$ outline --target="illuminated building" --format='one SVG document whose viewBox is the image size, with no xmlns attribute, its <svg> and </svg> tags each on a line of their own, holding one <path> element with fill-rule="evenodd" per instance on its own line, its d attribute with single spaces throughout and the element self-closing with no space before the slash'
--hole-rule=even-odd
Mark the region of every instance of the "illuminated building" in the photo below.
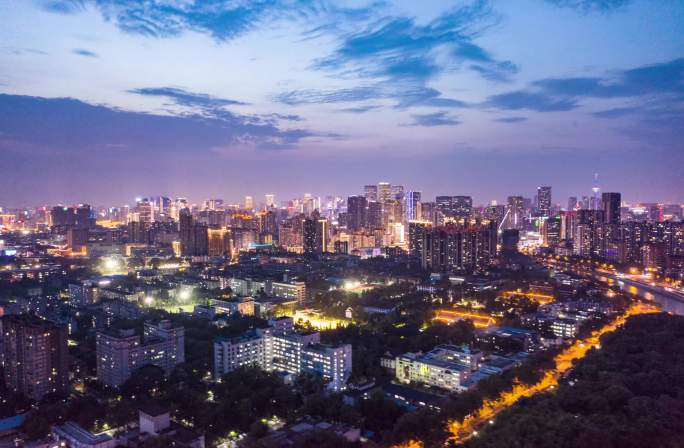
<svg viewBox="0 0 684 448">
<path fill-rule="evenodd" d="M 506 210 L 507 219 L 505 225 L 506 228 L 511 229 L 515 229 L 520 230 L 523 228 L 524 206 L 524 200 L 522 196 L 509 196 L 507 200 L 507 212 Z"/>
<path fill-rule="evenodd" d="M 368 202 L 367 211 L 367 215 L 366 228 L 371 229 L 381 229 L 383 226 L 383 204 L 379 202 L 374 201 L 372 202 Z"/>
<path fill-rule="evenodd" d="M 480 351 L 471 351 L 470 349 L 444 345 L 435 347 L 432 351 L 425 354 L 415 353 L 407 353 L 395 358 L 395 378 L 400 382 L 408 384 L 414 382 L 454 392 L 466 390 L 462 383 L 470 377 L 473 370 L 477 368 L 481 355 Z"/>
<path fill-rule="evenodd" d="M 13 392 L 22 394 L 28 398 L 38 400 L 50 393 L 62 393 L 68 391 L 68 365 L 67 328 L 43 320 L 31 315 L 4 315 L 0 320 L 0 328 L 2 336 L 2 355 L 5 386 Z"/>
<path fill-rule="evenodd" d="M 266 329 L 251 330 L 236 338 L 217 338 L 213 343 L 214 359 L 214 377 L 217 379 L 241 366 L 257 366 L 267 371 L 285 372 L 294 375 L 306 373 L 322 376 L 328 383 L 328 388 L 337 391 L 344 389 L 352 368 L 352 345 L 329 346 L 320 344 L 320 332 L 297 333 L 293 329 L 292 317 L 269 321 L 270 327 Z"/>
<path fill-rule="evenodd" d="M 562 318 L 554 320 L 551 324 L 551 330 L 555 336 L 565 338 L 574 338 L 577 334 L 579 330 L 579 322 L 573 319 Z"/>
<path fill-rule="evenodd" d="M 426 256 L 426 250 L 427 232 L 429 232 L 431 226 L 429 222 L 425 221 L 409 221 L 409 255 L 415 260 L 423 260 Z"/>
<path fill-rule="evenodd" d="M 67 229 L 67 244 L 70 249 L 74 252 L 84 252 L 87 250 L 89 231 L 87 228 L 72 228 Z"/>
<path fill-rule="evenodd" d="M 552 190 L 550 186 L 541 186 L 537 188 L 537 212 L 539 216 L 544 217 L 548 217 L 551 215 L 552 195 Z"/>
<path fill-rule="evenodd" d="M 436 206 L 444 216 L 457 219 L 469 219 L 472 214 L 472 198 L 469 196 L 436 196 Z"/>
<path fill-rule="evenodd" d="M 154 213 L 154 208 L 152 203 L 146 198 L 137 200 L 135 211 L 138 221 L 146 223 L 150 223 L 155 220 Z"/>
<path fill-rule="evenodd" d="M 70 228 L 91 228 L 94 224 L 95 220 L 92 214 L 91 207 L 88 205 L 81 205 L 74 207 L 64 207 L 58 206 L 51 209 L 49 217 L 49 220 L 51 228 L 56 231 L 63 232 Z"/>
<path fill-rule="evenodd" d="M 265 202 L 266 208 L 270 209 L 275 207 L 275 195 L 273 194 L 266 194 L 265 197 Z"/>
<path fill-rule="evenodd" d="M 245 196 L 244 201 L 244 206 L 245 210 L 253 210 L 254 208 L 254 204 L 252 196 Z"/>
<path fill-rule="evenodd" d="M 146 365 L 154 365 L 160 367 L 168 376 L 176 365 L 185 362 L 184 327 L 172 327 L 171 321 L 161 321 L 157 324 L 146 322 L 144 328 L 144 334 L 142 344 L 140 336 L 135 334 L 135 330 L 120 330 L 116 332 L 98 332 L 96 337 L 97 377 L 99 381 L 108 386 L 117 387 L 124 383 L 136 369 Z"/>
<path fill-rule="evenodd" d="M 543 242 L 545 246 L 549 247 L 553 247 L 560 243 L 561 237 L 562 223 L 562 219 L 560 215 L 550 217 L 547 219 L 542 219 L 542 227 Z"/>
<path fill-rule="evenodd" d="M 232 254 L 232 247 L 231 234 L 229 230 L 224 228 L 218 229 L 207 228 L 208 248 L 208 256 L 226 256 L 230 257 Z"/>
<path fill-rule="evenodd" d="M 421 263 L 422 267 L 434 271 L 445 271 L 457 269 L 470 270 L 484 269 L 488 266 L 496 255 L 496 249 L 497 232 L 496 223 L 491 221 L 477 222 L 460 225 L 452 224 L 433 228 L 423 234 Z M 413 247 L 417 247 L 415 241 Z"/>
<path fill-rule="evenodd" d="M 181 211 L 179 219 L 179 234 L 181 246 L 181 252 L 183 256 L 204 256 L 208 255 L 208 230 L 206 225 L 199 223 L 195 223 L 193 217 L 187 209 Z"/>
<path fill-rule="evenodd" d="M 421 198 L 421 192 L 417 191 L 407 191 L 405 197 L 405 210 L 406 220 L 409 221 L 416 220 L 421 218 L 419 211 L 419 206 Z"/>
<path fill-rule="evenodd" d="M 368 185 L 364 186 L 364 197 L 366 198 L 367 202 L 378 202 L 378 186 L 376 185 Z"/>
<path fill-rule="evenodd" d="M 387 182 L 379 182 L 377 186 L 377 193 L 378 197 L 377 198 L 378 202 L 384 203 L 389 202 L 393 200 L 392 193 L 392 186 Z"/>
</svg>

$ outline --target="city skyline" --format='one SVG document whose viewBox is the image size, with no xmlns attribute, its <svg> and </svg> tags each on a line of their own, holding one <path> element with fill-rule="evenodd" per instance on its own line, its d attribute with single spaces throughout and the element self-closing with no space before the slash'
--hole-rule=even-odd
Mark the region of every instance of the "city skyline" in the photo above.
<svg viewBox="0 0 684 448">
<path fill-rule="evenodd" d="M 18 3 L 0 1 L 0 12 L 8 23 L 0 32 L 0 142 L 5 186 L 0 193 L 0 205 L 8 207 L 61 203 L 124 204 L 149 194 L 235 200 L 274 192 L 278 201 L 306 193 L 346 196 L 382 179 L 422 192 L 423 196 L 470 195 L 478 205 L 516 194 L 531 198 L 539 185 L 552 185 L 554 202 L 564 204 L 567 197 L 589 195 L 596 171 L 602 191 L 620 191 L 629 202 L 684 202 L 684 147 L 678 132 L 684 117 L 684 2 L 560 0 L 526 0 L 523 5 L 499 1 L 411 2 L 306 2 L 278 0 L 243 3 L 179 1 L 130 3 L 114 1 L 44 0 Z"/>
</svg>

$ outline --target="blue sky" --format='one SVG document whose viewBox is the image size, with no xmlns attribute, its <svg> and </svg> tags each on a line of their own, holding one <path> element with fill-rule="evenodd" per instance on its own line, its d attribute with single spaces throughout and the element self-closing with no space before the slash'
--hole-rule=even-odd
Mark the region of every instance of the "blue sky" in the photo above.
<svg viewBox="0 0 684 448">
<path fill-rule="evenodd" d="M 85 201 L 98 204 L 129 203 L 134 197 L 157 194 L 184 195 L 198 201 L 213 195 L 231 200 L 275 191 L 281 200 L 304 193 L 345 195 L 358 192 L 363 184 L 385 180 L 422 191 L 428 197 L 438 194 L 471 194 L 479 203 L 513 194 L 531 195 L 538 184 L 553 185 L 555 201 L 564 205 L 568 195 L 588 194 L 595 171 L 604 190 L 621 190 L 627 200 L 684 201 L 684 0 L 369 1 L 257 0 L 253 1 L 195 0 L 43 0 L 19 2 L 0 0 L 0 150 L 6 187 L 0 190 L 0 205 Z"/>
</svg>

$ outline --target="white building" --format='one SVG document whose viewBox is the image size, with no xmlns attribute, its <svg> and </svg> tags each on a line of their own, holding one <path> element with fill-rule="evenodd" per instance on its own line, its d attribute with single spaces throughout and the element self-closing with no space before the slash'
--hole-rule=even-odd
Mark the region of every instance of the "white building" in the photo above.
<svg viewBox="0 0 684 448">
<path fill-rule="evenodd" d="M 414 382 L 436 387 L 455 392 L 465 390 L 463 384 L 473 372 L 478 369 L 483 354 L 478 350 L 474 350 L 466 346 L 460 347 L 449 345 L 439 345 L 426 354 L 416 353 L 407 353 L 396 358 L 394 364 L 395 376 L 397 380 L 403 383 L 409 383 Z"/>
<path fill-rule="evenodd" d="M 216 379 L 242 366 L 257 366 L 268 371 L 284 372 L 295 375 L 310 373 L 321 376 L 329 382 L 328 387 L 334 390 L 342 390 L 351 374 L 352 366 L 352 347 L 348 344 L 332 347 L 320 344 L 320 332 L 296 333 L 291 318 L 279 318 L 270 322 L 271 326 L 266 329 L 260 329 L 248 332 L 236 338 L 220 338 L 214 341 L 214 375 Z"/>
</svg>

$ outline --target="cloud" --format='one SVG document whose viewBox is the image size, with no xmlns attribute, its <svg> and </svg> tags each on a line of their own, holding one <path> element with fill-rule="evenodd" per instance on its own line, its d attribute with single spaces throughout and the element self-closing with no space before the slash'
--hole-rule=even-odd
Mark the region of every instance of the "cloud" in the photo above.
<svg viewBox="0 0 684 448">
<path fill-rule="evenodd" d="M 675 60 L 628 69 L 611 71 L 603 76 L 556 78 L 548 78 L 535 81 L 531 83 L 528 90 L 519 90 L 491 96 L 480 106 L 508 110 L 520 110 L 524 109 L 545 112 L 569 111 L 579 106 L 580 99 L 615 99 L 646 98 L 653 103 L 660 103 L 659 107 L 652 105 L 647 108 L 663 108 L 670 104 L 681 104 L 684 100 L 684 57 Z M 627 115 L 631 112 L 623 107 L 593 113 L 596 117 L 611 118 Z M 643 99 L 639 107 L 646 110 Z"/>
<path fill-rule="evenodd" d="M 473 69 L 488 79 L 500 81 L 507 80 L 508 76 L 517 71 L 517 67 L 511 61 L 496 61 L 486 50 L 474 43 L 473 39 L 496 19 L 486 1 L 477 1 L 469 5 L 452 9 L 424 25 L 419 24 L 411 17 L 387 17 L 368 25 L 365 30 L 349 33 L 343 36 L 334 52 L 328 56 L 316 61 L 314 68 L 321 70 L 342 72 L 345 76 L 353 74 L 363 78 L 382 78 L 397 81 L 420 81 L 424 83 L 447 69 L 449 64 L 458 65 L 464 62 L 477 62 Z M 447 50 L 448 59 L 447 64 L 437 63 L 437 53 L 443 49 Z"/>
<path fill-rule="evenodd" d="M 340 109 L 337 111 L 342 112 L 355 113 L 359 114 L 360 113 L 364 113 L 372 110 L 376 110 L 381 108 L 381 106 L 377 105 L 366 105 L 362 106 L 352 107 Z"/>
<path fill-rule="evenodd" d="M 99 10 L 105 19 L 112 22 L 121 30 L 127 33 L 158 38 L 176 37 L 188 31 L 207 34 L 219 41 L 226 41 L 237 37 L 267 22 L 282 19 L 300 21 L 309 27 L 311 23 L 318 23 L 313 29 L 325 30 L 334 28 L 334 24 L 344 20 L 349 21 L 367 20 L 382 3 L 376 2 L 366 7 L 352 8 L 339 7 L 335 2 L 320 0 L 259 0 L 241 1 L 207 0 L 162 1 L 157 0 L 39 0 L 39 4 L 47 11 L 65 14 L 75 14 L 89 7 Z"/>
<path fill-rule="evenodd" d="M 632 0 L 546 0 L 546 2 L 559 7 L 573 9 L 582 13 L 588 14 L 589 13 L 608 13 L 623 8 L 632 2 Z"/>
<path fill-rule="evenodd" d="M 512 117 L 504 117 L 496 119 L 495 121 L 505 123 L 517 123 L 522 122 L 527 120 L 527 118 L 526 117 L 518 116 L 514 116 Z"/>
<path fill-rule="evenodd" d="M 46 10 L 54 13 L 65 14 L 73 14 L 81 11 L 85 9 L 85 5 L 83 0 L 39 0 L 38 2 L 42 8 Z"/>
<path fill-rule="evenodd" d="M 207 94 L 189 92 L 181 88 L 167 87 L 155 87 L 151 88 L 138 88 L 129 90 L 128 92 L 140 95 L 149 96 L 156 96 L 168 98 L 178 105 L 188 106 L 217 107 L 239 105 L 246 105 L 247 103 L 235 100 L 215 97 Z"/>
<path fill-rule="evenodd" d="M 543 94 L 523 91 L 516 91 L 490 96 L 483 105 L 486 107 L 508 110 L 521 110 L 526 109 L 541 112 L 555 112 L 572 110 L 577 106 L 575 101 L 570 99 L 557 99 Z"/>
<path fill-rule="evenodd" d="M 580 97 L 613 98 L 668 93 L 684 93 L 684 58 L 680 58 L 671 61 L 643 66 L 626 70 L 621 70 L 608 74 L 603 77 L 587 77 L 555 78 L 543 79 L 535 82 L 534 86 L 549 94 L 564 96 Z"/>
<path fill-rule="evenodd" d="M 464 102 L 456 99 L 444 97 L 438 90 L 423 86 L 419 83 L 409 83 L 400 85 L 390 82 L 381 82 L 375 84 L 335 90 L 317 90 L 313 89 L 295 90 L 284 92 L 275 96 L 274 100 L 287 105 L 340 103 L 387 99 L 396 101 L 394 108 L 403 109 L 416 106 L 462 108 L 469 106 Z"/>
<path fill-rule="evenodd" d="M 75 49 L 71 51 L 73 52 L 71 53 L 81 56 L 93 58 L 97 58 L 98 56 L 97 54 L 91 51 L 84 49 Z"/>
<path fill-rule="evenodd" d="M 409 125 L 412 126 L 422 126 L 426 127 L 443 126 L 452 126 L 460 124 L 461 122 L 455 118 L 449 117 L 446 111 L 437 112 L 428 114 L 415 114 L 411 116 L 415 121 Z"/>
<path fill-rule="evenodd" d="M 292 148 L 303 139 L 317 135 L 305 129 L 284 129 L 276 125 L 246 116 L 236 115 L 226 111 L 219 117 L 208 118 L 197 114 L 167 116 L 121 110 L 99 105 L 93 105 L 71 98 L 47 98 L 0 94 L 0 147 L 5 148 L 24 146 L 50 151 L 87 152 L 115 147 L 137 152 L 147 152 L 206 151 L 215 147 L 251 147 L 259 149 L 285 149 Z"/>
</svg>

